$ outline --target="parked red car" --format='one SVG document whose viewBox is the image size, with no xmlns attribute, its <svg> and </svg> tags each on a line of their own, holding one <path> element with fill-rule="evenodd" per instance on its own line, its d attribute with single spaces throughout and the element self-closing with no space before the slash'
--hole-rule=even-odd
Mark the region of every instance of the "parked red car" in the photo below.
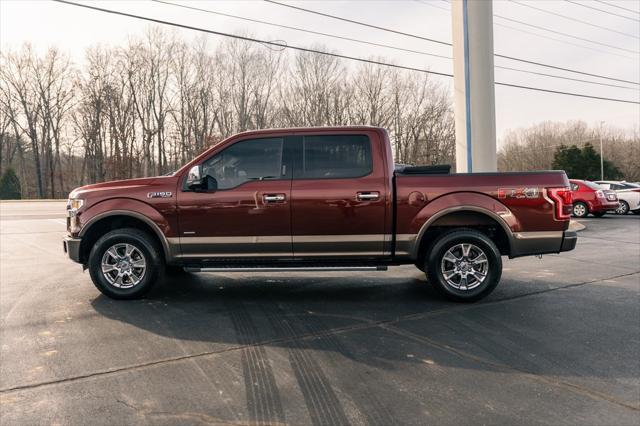
<svg viewBox="0 0 640 426">
<path fill-rule="evenodd" d="M 618 198 L 615 191 L 605 189 L 592 181 L 572 179 L 570 181 L 573 198 L 573 216 L 580 218 L 584 218 L 590 213 L 596 217 L 602 217 L 607 211 L 614 210 L 618 207 Z"/>
<path fill-rule="evenodd" d="M 449 174 L 449 166 L 395 168 L 388 133 L 382 128 L 359 126 L 351 127 L 262 130 L 235 135 L 208 150 L 171 175 L 90 185 L 73 190 L 68 201 L 68 233 L 63 246 L 71 259 L 87 267 L 97 288 L 111 298 L 126 299 L 140 297 L 148 291 L 167 268 L 183 268 L 189 272 L 276 271 L 384 270 L 390 265 L 411 264 L 428 273 L 429 281 L 446 296 L 457 301 L 475 301 L 489 294 L 501 280 L 502 256 L 516 257 L 573 250 L 578 236 L 568 229 L 572 208 L 570 184 L 564 171 L 505 173 Z"/>
</svg>

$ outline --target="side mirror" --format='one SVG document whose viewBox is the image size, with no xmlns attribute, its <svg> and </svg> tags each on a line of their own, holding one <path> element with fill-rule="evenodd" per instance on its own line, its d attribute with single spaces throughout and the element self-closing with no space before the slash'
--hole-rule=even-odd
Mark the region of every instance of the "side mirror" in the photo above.
<svg viewBox="0 0 640 426">
<path fill-rule="evenodd" d="M 186 185 L 190 190 L 198 192 L 215 192 L 218 188 L 218 184 L 216 179 L 210 175 L 202 176 L 202 170 L 201 166 L 193 166 L 189 171 L 186 182 Z"/>
<path fill-rule="evenodd" d="M 196 190 L 201 188 L 202 181 L 201 174 L 201 165 L 196 165 L 191 168 L 188 173 L 186 182 L 186 186 L 191 190 Z"/>
</svg>

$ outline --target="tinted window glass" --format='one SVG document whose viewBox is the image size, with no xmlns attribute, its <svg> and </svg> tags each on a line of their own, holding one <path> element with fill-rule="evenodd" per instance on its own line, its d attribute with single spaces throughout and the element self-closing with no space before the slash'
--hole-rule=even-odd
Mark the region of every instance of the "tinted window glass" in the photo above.
<svg viewBox="0 0 640 426">
<path fill-rule="evenodd" d="M 363 135 L 329 135 L 327 136 L 305 136 L 303 143 L 303 161 L 301 177 L 308 178 L 350 178 L 364 176 L 372 172 L 372 165 L 371 146 L 368 137 Z"/>
<path fill-rule="evenodd" d="M 589 181 L 584 181 L 584 184 L 588 187 L 595 190 L 602 190 L 603 188 L 597 184 L 593 182 Z"/>
<path fill-rule="evenodd" d="M 202 163 L 203 171 L 203 176 L 210 175 L 218 181 L 218 189 L 230 189 L 252 180 L 273 179 L 280 178 L 282 170 L 282 160 L 283 138 L 265 138 L 263 139 L 245 140 L 234 144 Z"/>
</svg>

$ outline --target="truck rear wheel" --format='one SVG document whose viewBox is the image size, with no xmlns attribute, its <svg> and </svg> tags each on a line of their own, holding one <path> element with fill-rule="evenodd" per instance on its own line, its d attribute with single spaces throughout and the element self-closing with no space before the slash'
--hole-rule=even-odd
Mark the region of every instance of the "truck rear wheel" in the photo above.
<svg viewBox="0 0 640 426">
<path fill-rule="evenodd" d="M 104 295 L 114 299 L 136 299 L 141 297 L 151 290 L 164 266 L 159 250 L 152 238 L 142 231 L 132 228 L 112 230 L 100 238 L 94 245 L 89 256 L 89 268 L 91 277 L 94 284 Z"/>
<path fill-rule="evenodd" d="M 502 269 L 502 264 L 500 252 L 494 243 L 483 233 L 469 229 L 460 229 L 442 234 L 433 245 L 425 260 L 425 267 L 429 281 L 442 294 L 449 299 L 460 302 L 472 302 L 482 299 L 491 293 L 500 281 Z"/>
</svg>

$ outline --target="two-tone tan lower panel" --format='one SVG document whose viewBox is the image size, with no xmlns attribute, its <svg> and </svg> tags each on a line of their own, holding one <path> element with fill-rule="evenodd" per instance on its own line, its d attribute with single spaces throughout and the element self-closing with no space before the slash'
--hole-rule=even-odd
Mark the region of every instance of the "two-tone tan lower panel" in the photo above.
<svg viewBox="0 0 640 426">
<path fill-rule="evenodd" d="M 414 252 L 414 248 L 418 238 L 418 234 L 396 234 L 396 246 L 395 255 L 398 257 L 411 257 Z"/>
<path fill-rule="evenodd" d="M 180 244 L 180 251 L 179 258 L 243 257 L 328 257 L 332 256 L 343 257 L 376 257 L 390 254 L 390 236 L 383 234 L 355 235 L 322 235 L 300 236 L 248 236 L 226 237 L 182 237 L 169 239 L 171 245 Z"/>
<path fill-rule="evenodd" d="M 369 257 L 382 256 L 385 251 L 385 234 L 355 234 L 353 235 L 309 235 L 303 236 L 297 235 L 293 236 L 293 246 L 294 256 L 299 257 L 328 257 L 335 256 L 358 257 Z"/>
<path fill-rule="evenodd" d="M 291 236 L 245 236 L 223 237 L 218 236 L 206 237 L 183 237 L 171 239 L 180 244 L 180 258 L 198 258 L 221 257 L 288 257 L 292 256 L 292 241 Z"/>
</svg>

